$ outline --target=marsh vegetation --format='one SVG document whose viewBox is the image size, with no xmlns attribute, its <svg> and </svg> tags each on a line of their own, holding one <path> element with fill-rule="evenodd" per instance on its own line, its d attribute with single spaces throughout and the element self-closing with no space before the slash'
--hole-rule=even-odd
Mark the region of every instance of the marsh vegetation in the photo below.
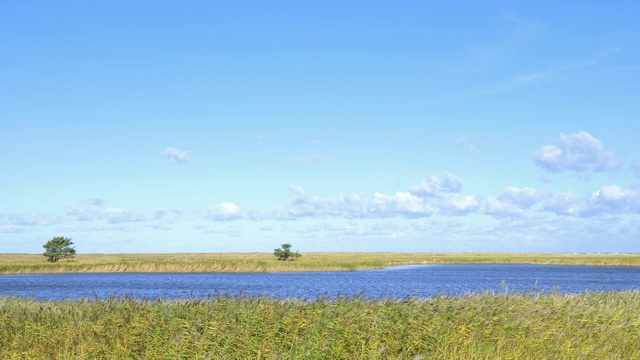
<svg viewBox="0 0 640 360">
<path fill-rule="evenodd" d="M 270 253 L 199 253 L 189 254 L 185 253 L 175 254 L 80 254 L 71 259 L 64 260 L 54 263 L 46 262 L 42 255 L 28 254 L 0 254 L 0 274 L 21 273 L 92 272 L 266 272 L 307 271 L 344 271 L 368 269 L 376 269 L 400 265 L 458 263 L 500 263 L 515 264 L 519 263 L 540 264 L 595 265 L 640 266 L 640 254 L 551 254 L 529 253 L 524 254 L 504 253 L 393 253 L 389 252 L 369 253 L 316 253 L 310 252 L 295 261 L 279 261 Z"/>
<path fill-rule="evenodd" d="M 444 296 L 422 299 L 380 299 L 348 298 L 305 300 L 283 300 L 264 298 L 221 297 L 198 300 L 165 300 L 149 301 L 115 297 L 104 300 L 77 300 L 40 302 L 28 299 L 0 298 L 0 359 L 94 359 L 99 358 L 122 359 L 358 359 L 473 359 L 558 358 L 571 359 L 594 358 L 625 359 L 640 358 L 637 340 L 640 336 L 640 291 L 623 292 L 571 294 L 505 294 L 487 293 L 452 297 Z"/>
</svg>

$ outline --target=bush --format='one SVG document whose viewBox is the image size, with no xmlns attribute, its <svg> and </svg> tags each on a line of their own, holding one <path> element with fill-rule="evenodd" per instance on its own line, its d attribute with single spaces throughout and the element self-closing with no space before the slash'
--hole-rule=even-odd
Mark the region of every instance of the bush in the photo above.
<svg viewBox="0 0 640 360">
<path fill-rule="evenodd" d="M 282 243 L 281 248 L 278 248 L 274 249 L 274 256 L 276 256 L 279 261 L 293 260 L 301 256 L 297 250 L 294 254 L 290 249 L 292 245 L 288 244 L 283 244 Z"/>
</svg>

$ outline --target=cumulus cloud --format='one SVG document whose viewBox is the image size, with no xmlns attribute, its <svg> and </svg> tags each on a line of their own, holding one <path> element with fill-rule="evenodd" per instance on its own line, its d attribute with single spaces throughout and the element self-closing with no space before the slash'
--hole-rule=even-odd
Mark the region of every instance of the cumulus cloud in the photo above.
<svg viewBox="0 0 640 360">
<path fill-rule="evenodd" d="M 354 194 L 329 197 L 309 196 L 300 186 L 290 186 L 290 191 L 296 195 L 295 199 L 286 206 L 272 210 L 268 217 L 283 219 L 293 219 L 303 217 L 341 217 L 350 219 L 357 218 L 385 218 L 394 217 L 415 218 L 428 217 L 439 213 L 458 216 L 465 215 L 477 210 L 481 207 L 481 202 L 476 195 L 459 194 L 463 183 L 458 176 L 447 174 L 442 178 L 433 176 L 410 188 L 407 192 L 399 191 L 391 195 L 376 193 L 369 196 L 363 196 Z"/>
<path fill-rule="evenodd" d="M 514 216 L 521 216 L 535 204 L 542 200 L 545 195 L 541 192 L 537 190 L 529 188 L 523 188 L 509 187 L 506 191 L 497 197 L 491 196 L 487 198 L 485 205 L 485 213 L 491 215 L 499 217 Z"/>
<path fill-rule="evenodd" d="M 418 184 L 410 187 L 409 191 L 413 194 L 420 197 L 433 196 L 439 193 L 459 193 L 462 187 L 462 180 L 457 176 L 446 172 L 444 180 L 436 176 L 432 176 Z"/>
<path fill-rule="evenodd" d="M 440 200 L 440 210 L 448 214 L 455 215 L 465 215 L 470 213 L 476 210 L 480 207 L 480 203 L 477 197 L 473 195 L 455 194 L 451 194 L 447 196 L 443 196 Z"/>
<path fill-rule="evenodd" d="M 437 211 L 434 207 L 423 199 L 409 192 L 396 192 L 393 196 L 389 196 L 376 193 L 371 197 L 368 206 L 369 214 L 375 217 L 380 215 L 385 217 L 394 216 L 402 216 L 410 218 L 423 217 L 432 215 Z"/>
<path fill-rule="evenodd" d="M 640 208 L 640 194 L 636 191 L 616 185 L 611 185 L 602 187 L 591 195 L 589 202 L 594 211 L 601 213 L 637 213 Z"/>
<path fill-rule="evenodd" d="M 240 219 L 243 217 L 241 211 L 240 207 L 235 204 L 231 202 L 224 202 L 211 206 L 206 209 L 204 216 L 209 219 L 216 221 L 227 221 Z"/>
<path fill-rule="evenodd" d="M 544 145 L 539 150 L 534 153 L 533 157 L 535 164 L 542 168 L 552 172 L 572 171 L 586 175 L 595 172 L 601 172 L 615 170 L 621 166 L 614 161 L 612 153 L 604 150 L 603 144 L 597 139 L 584 131 L 580 131 L 572 134 L 560 134 L 560 143 L 557 145 Z"/>
<path fill-rule="evenodd" d="M 518 216 L 522 216 L 524 213 L 524 209 L 508 201 L 503 201 L 493 196 L 487 198 L 485 205 L 485 214 L 491 215 L 499 217 Z"/>
<path fill-rule="evenodd" d="M 568 215 L 578 217 L 589 217 L 601 215 L 626 214 L 638 214 L 640 211 L 640 193 L 636 190 L 625 188 L 618 185 L 606 185 L 591 193 L 590 195 L 581 197 L 569 192 L 557 195 L 547 201 L 545 205 L 546 210 L 562 215 Z"/>
<path fill-rule="evenodd" d="M 501 200 L 506 200 L 511 202 L 519 206 L 527 208 L 531 206 L 544 198 L 544 194 L 537 190 L 530 188 L 525 188 L 509 187 L 500 197 Z"/>
<path fill-rule="evenodd" d="M 530 217 L 534 208 L 539 216 L 548 216 L 550 212 L 557 215 L 583 218 L 604 215 L 640 214 L 640 190 L 616 185 L 604 186 L 589 194 L 578 196 L 571 192 L 552 195 L 529 187 L 508 187 L 498 196 L 485 196 L 460 193 L 462 182 L 459 177 L 448 173 L 443 177 L 433 176 L 414 186 L 409 187 L 410 191 L 399 191 L 392 194 L 374 193 L 368 196 L 354 194 L 335 196 L 319 196 L 309 195 L 302 187 L 293 185 L 289 188 L 295 196 L 290 203 L 273 209 L 259 218 L 266 219 L 334 218 L 355 219 L 373 219 L 396 218 L 414 219 L 438 216 L 464 216 L 475 213 L 492 216 L 503 220 Z M 246 219 L 258 219 L 246 215 Z"/>
<path fill-rule="evenodd" d="M 178 164 L 183 163 L 188 163 L 192 161 L 192 157 L 190 151 L 180 150 L 172 147 L 168 147 L 160 153 L 167 158 L 169 162 Z"/>
<path fill-rule="evenodd" d="M 288 219 L 302 217 L 310 217 L 339 216 L 348 218 L 359 217 L 364 217 L 367 212 L 367 201 L 362 197 L 358 195 L 346 195 L 331 197 L 309 196 L 303 194 L 296 197 L 291 203 L 284 207 L 273 210 L 271 216 L 278 218 L 283 218 Z"/>
<path fill-rule="evenodd" d="M 584 211 L 584 201 L 572 192 L 570 191 L 564 193 L 558 194 L 550 198 L 546 201 L 544 206 L 544 210 L 552 212 L 561 215 L 580 216 Z"/>
</svg>

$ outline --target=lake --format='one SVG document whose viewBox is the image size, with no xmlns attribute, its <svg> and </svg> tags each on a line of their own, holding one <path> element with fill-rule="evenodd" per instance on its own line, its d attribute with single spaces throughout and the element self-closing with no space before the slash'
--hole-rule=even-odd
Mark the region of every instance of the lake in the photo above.
<svg viewBox="0 0 640 360">
<path fill-rule="evenodd" d="M 321 297 L 356 296 L 380 298 L 430 297 L 440 295 L 457 295 L 489 291 L 498 292 L 541 292 L 582 293 L 586 291 L 619 291 L 640 289 L 640 267 L 586 266 L 503 264 L 441 264 L 437 265 L 402 266 L 384 269 L 347 272 L 230 273 L 80 273 L 56 274 L 0 275 L 0 296 L 32 297 L 38 300 L 89 299 L 129 295 L 136 298 L 165 299 L 203 298 L 220 295 L 243 296 L 265 296 L 277 298 L 295 298 L 312 299 Z"/>
</svg>

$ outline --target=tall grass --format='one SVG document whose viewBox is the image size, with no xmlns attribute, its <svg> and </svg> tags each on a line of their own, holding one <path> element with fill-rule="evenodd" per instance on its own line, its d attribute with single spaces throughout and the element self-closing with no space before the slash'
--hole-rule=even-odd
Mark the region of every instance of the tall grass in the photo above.
<svg viewBox="0 0 640 360">
<path fill-rule="evenodd" d="M 397 265 L 455 263 L 517 263 L 640 266 L 640 254 L 522 254 L 500 253 L 303 253 L 302 257 L 293 261 L 279 261 L 270 253 L 201 253 L 199 254 L 81 254 L 70 260 L 62 260 L 56 263 L 48 263 L 43 255 L 31 254 L 0 254 L 0 274 L 19 273 L 84 272 L 252 272 L 350 270 L 382 268 Z"/>
<path fill-rule="evenodd" d="M 548 294 L 478 294 L 466 296 L 403 300 L 352 298 L 306 300 L 220 297 L 201 300 L 171 300 L 149 301 L 120 298 L 50 302 L 39 302 L 27 299 L 0 298 L 0 359 L 308 359 L 612 359 L 640 359 L 640 291 L 631 292 L 587 293 L 576 295 Z"/>
</svg>

